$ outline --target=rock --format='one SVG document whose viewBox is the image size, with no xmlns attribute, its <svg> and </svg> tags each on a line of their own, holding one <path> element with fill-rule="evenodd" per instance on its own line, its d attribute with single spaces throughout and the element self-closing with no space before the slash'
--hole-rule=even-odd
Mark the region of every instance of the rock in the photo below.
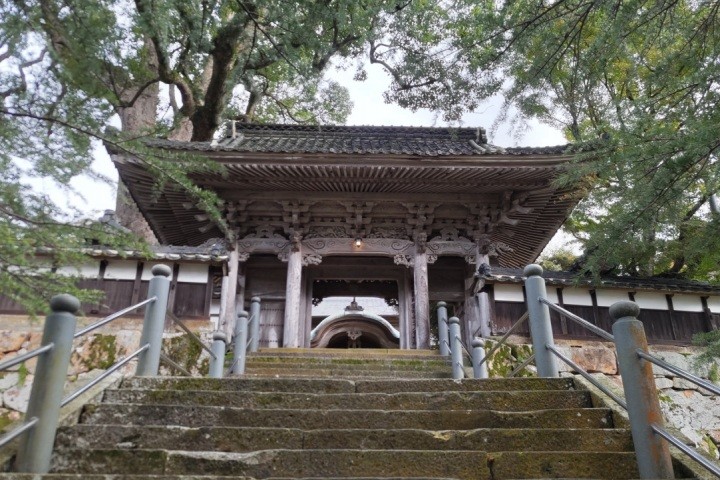
<svg viewBox="0 0 720 480">
<path fill-rule="evenodd" d="M 6 426 L 19 420 L 22 418 L 22 414 L 19 412 L 10 409 L 0 408 L 0 430 L 4 430 Z"/>
<path fill-rule="evenodd" d="M 692 360 L 689 355 L 683 354 L 678 352 L 666 351 L 651 351 L 650 353 L 655 356 L 674 366 L 687 371 L 692 371 L 691 368 Z M 669 371 L 652 363 L 652 370 L 655 375 L 667 375 Z"/>
<path fill-rule="evenodd" d="M 588 372 L 599 372 L 607 374 L 617 374 L 617 365 L 614 350 L 600 345 L 587 345 L 580 348 L 571 348 L 572 360 Z"/>
<path fill-rule="evenodd" d="M 13 373 L 8 373 L 4 375 L 0 380 L 0 391 L 4 391 L 8 389 L 17 385 L 19 380 L 19 376 L 18 373 L 11 372 Z"/>
<path fill-rule="evenodd" d="M 656 377 L 655 380 L 656 388 L 659 390 L 665 390 L 663 389 L 673 388 L 674 384 L 674 380 L 672 378 L 662 377 Z"/>
<path fill-rule="evenodd" d="M 573 370 L 568 364 L 556 357 L 556 364 L 560 373 L 567 372 L 572 374 Z M 561 345 L 556 344 L 555 346 L 560 352 L 562 354 L 567 357 L 572 359 L 572 352 L 573 348 L 569 346 Z"/>
<path fill-rule="evenodd" d="M 25 332 L 17 332 L 5 330 L 0 331 L 0 352 L 5 353 L 18 351 L 28 339 L 29 335 Z"/>
<path fill-rule="evenodd" d="M 698 385 L 683 378 L 679 377 L 675 377 L 673 380 L 673 388 L 677 390 L 698 390 Z"/>
<path fill-rule="evenodd" d="M 116 337 L 113 335 L 96 334 L 85 337 L 80 343 L 71 356 L 71 364 L 68 375 L 78 375 L 97 368 L 102 369 L 106 369 L 113 365 L 118 359 L 117 354 Z"/>
<path fill-rule="evenodd" d="M 26 412 L 29 398 L 31 390 L 33 377 L 29 375 L 26 377 L 23 385 L 13 387 L 3 392 L 2 397 L 4 406 L 9 409 L 21 412 Z"/>
</svg>

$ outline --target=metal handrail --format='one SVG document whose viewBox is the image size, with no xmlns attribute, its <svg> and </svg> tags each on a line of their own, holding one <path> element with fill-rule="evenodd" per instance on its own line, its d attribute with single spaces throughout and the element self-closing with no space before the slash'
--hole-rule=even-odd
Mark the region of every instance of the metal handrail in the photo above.
<svg viewBox="0 0 720 480">
<path fill-rule="evenodd" d="M 464 352 L 469 359 L 470 359 L 472 365 L 472 357 L 471 353 L 470 353 L 462 340 L 459 336 L 456 336 L 457 341 L 458 340 L 461 347 Z"/>
<path fill-rule="evenodd" d="M 82 329 L 75 333 L 74 338 L 78 338 L 92 331 L 105 325 L 127 313 L 140 307 L 153 302 L 157 300 L 156 296 L 147 299 L 134 305 L 114 313 Z"/>
<path fill-rule="evenodd" d="M 54 343 L 49 343 L 45 345 L 24 354 L 15 357 L 11 359 L 4 362 L 0 363 L 0 371 L 6 370 L 16 365 L 24 362 L 50 350 L 54 347 Z"/>
<path fill-rule="evenodd" d="M 526 359 L 511 372 L 508 375 L 508 377 L 513 377 L 516 375 L 530 364 L 535 359 L 535 355 L 534 353 Z"/>
<path fill-rule="evenodd" d="M 61 401 L 61 407 L 63 407 L 96 385 L 126 364 L 150 347 L 150 344 L 147 343 L 134 352 L 123 359 L 117 362 L 100 375 Z"/>
<path fill-rule="evenodd" d="M 38 423 L 39 419 L 38 417 L 32 417 L 32 418 L 18 427 L 14 429 L 5 435 L 0 439 L 0 448 L 6 445 L 13 440 L 32 428 Z"/>
<path fill-rule="evenodd" d="M 645 352 L 638 350 L 637 352 L 638 356 L 693 383 L 714 393 L 720 396 L 720 387 L 688 372 L 680 368 L 668 363 L 661 359 Z"/>
<path fill-rule="evenodd" d="M 217 360 L 217 357 L 213 351 L 194 333 L 176 316 L 171 312 L 167 310 L 167 316 L 176 324 L 188 334 L 193 341 L 210 354 L 213 359 Z"/>
<path fill-rule="evenodd" d="M 225 377 L 229 376 L 235 366 L 239 361 L 241 359 L 237 358 L 236 357 L 224 374 Z"/>
<path fill-rule="evenodd" d="M 496 344 L 490 349 L 479 363 L 478 367 L 484 364 L 501 346 L 505 344 L 510 335 L 524 322 L 528 319 L 529 314 L 526 311 L 510 328 Z"/>
<path fill-rule="evenodd" d="M 555 347 L 551 345 L 546 345 L 546 348 L 552 352 L 557 357 L 571 367 L 587 380 L 626 410 L 627 410 L 627 403 L 609 390 L 595 379 L 585 370 L 576 363 L 564 355 Z"/>
<path fill-rule="evenodd" d="M 177 370 L 184 374 L 184 375 L 192 377 L 193 375 L 186 369 L 177 363 L 169 357 L 163 353 L 161 353 L 160 357 L 162 362 L 163 361 L 168 364 L 168 366 Z"/>
<path fill-rule="evenodd" d="M 681 441 L 675 436 L 671 434 L 662 428 L 655 424 L 651 424 L 652 431 L 657 434 L 689 456 L 715 475 L 720 477 L 720 468 L 716 463 L 711 462 Z"/>
<path fill-rule="evenodd" d="M 590 330 L 597 335 L 610 341 L 614 341 L 614 336 L 608 332 L 598 327 L 558 305 L 551 302 L 543 297 L 537 299 L 542 303 L 546 305 L 551 309 L 557 312 Z"/>
</svg>

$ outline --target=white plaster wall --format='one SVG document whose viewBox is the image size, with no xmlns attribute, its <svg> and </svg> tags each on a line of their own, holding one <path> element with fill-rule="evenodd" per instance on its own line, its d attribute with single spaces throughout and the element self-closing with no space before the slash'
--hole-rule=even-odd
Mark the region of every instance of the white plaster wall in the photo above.
<svg viewBox="0 0 720 480">
<path fill-rule="evenodd" d="M 208 280 L 209 265 L 205 264 L 180 264 L 177 281 L 185 283 L 206 284 Z"/>
<path fill-rule="evenodd" d="M 60 275 L 67 276 L 77 276 L 83 278 L 95 278 L 99 275 L 100 265 L 100 261 L 90 262 L 76 267 L 71 266 L 67 266 L 59 267 L 56 272 Z"/>
<path fill-rule="evenodd" d="M 525 302 L 523 295 L 522 286 L 518 284 L 494 284 L 494 298 L 496 301 L 513 302 Z"/>
<path fill-rule="evenodd" d="M 110 260 L 105 270 L 103 278 L 107 280 L 134 280 L 136 276 L 137 266 L 137 261 L 131 260 Z"/>
<path fill-rule="evenodd" d="M 668 310 L 668 306 L 665 294 L 656 292 L 636 292 L 634 296 L 636 302 L 641 309 L 664 310 Z"/>
<path fill-rule="evenodd" d="M 596 292 L 597 303 L 599 307 L 608 307 L 617 302 L 622 301 L 629 301 L 629 296 L 627 290 L 609 289 L 597 289 Z"/>
<path fill-rule="evenodd" d="M 675 294 L 672 298 L 673 309 L 677 311 L 694 312 L 703 312 L 702 302 L 699 296 L 695 295 L 687 294 Z"/>
<path fill-rule="evenodd" d="M 563 299 L 563 303 L 567 305 L 588 306 L 592 306 L 592 300 L 589 289 L 570 287 L 572 288 L 565 288 L 562 293 Z"/>
<path fill-rule="evenodd" d="M 708 307 L 712 313 L 720 313 L 720 297 L 716 296 L 712 296 L 708 297 L 707 302 Z"/>
</svg>

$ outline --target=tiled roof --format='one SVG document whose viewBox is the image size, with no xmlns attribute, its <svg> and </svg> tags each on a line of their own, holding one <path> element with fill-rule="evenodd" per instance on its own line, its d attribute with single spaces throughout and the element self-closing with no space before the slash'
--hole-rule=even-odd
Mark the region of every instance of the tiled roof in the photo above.
<svg viewBox="0 0 720 480">
<path fill-rule="evenodd" d="M 716 295 L 720 294 L 720 286 L 698 281 L 657 277 L 604 276 L 601 277 L 599 283 L 590 278 L 584 277 L 579 277 L 576 273 L 560 271 L 543 271 L 543 277 L 548 285 L 563 286 L 577 286 L 615 288 L 626 288 L 644 290 L 660 290 L 670 292 L 703 292 Z M 522 269 L 518 269 L 498 267 L 491 267 L 490 273 L 484 276 L 486 280 L 498 283 L 522 283 L 525 279 Z"/>
<path fill-rule="evenodd" d="M 166 245 L 152 246 L 150 260 L 185 261 L 221 263 L 226 262 L 229 258 L 226 247 L 223 241 L 219 239 L 213 239 L 199 246 L 178 246 Z M 85 249 L 85 253 L 96 258 L 115 258 L 148 259 L 147 255 L 140 251 L 111 249 L 103 246 L 98 246 Z"/>
<path fill-rule="evenodd" d="M 183 142 L 168 140 L 154 140 L 148 143 L 156 147 L 177 150 L 212 152 L 333 154 L 451 156 L 471 156 L 496 154 L 515 155 L 559 155 L 567 152 L 568 145 L 549 147 L 526 147 L 504 148 L 488 144 L 485 130 L 481 128 L 366 126 L 320 126 L 235 123 L 235 133 L 218 141 L 208 142 Z"/>
</svg>

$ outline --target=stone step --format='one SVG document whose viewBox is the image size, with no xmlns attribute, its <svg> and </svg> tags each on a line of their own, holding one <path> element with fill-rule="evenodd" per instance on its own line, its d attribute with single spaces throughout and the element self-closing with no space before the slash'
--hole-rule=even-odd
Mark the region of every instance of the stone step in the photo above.
<svg viewBox="0 0 720 480">
<path fill-rule="evenodd" d="M 522 412 L 503 412 L 487 410 L 457 410 L 439 411 L 417 410 L 377 410 L 247 409 L 212 406 L 132 404 L 91 404 L 86 406 L 81 416 L 81 422 L 94 425 L 109 424 L 149 425 L 174 425 L 188 427 L 200 427 L 207 426 L 299 428 L 308 430 L 325 429 L 329 426 L 347 428 L 361 421 L 363 428 L 373 429 L 467 430 L 481 428 L 613 428 L 611 411 L 605 408 L 563 409 L 552 409 Z"/>
<path fill-rule="evenodd" d="M 42 474 L 0 473 L 0 479 L 13 480 L 255 480 L 255 477 L 238 476 L 194 475 L 127 475 L 123 474 L 119 475 L 91 474 L 62 474 L 58 473 L 50 474 Z M 384 480 L 406 480 L 412 478 L 412 480 L 458 480 L 446 477 L 329 477 L 319 477 L 305 478 L 301 479 L 296 477 L 271 477 L 266 480 L 341 480 Z"/>
<path fill-rule="evenodd" d="M 522 391 L 537 390 L 569 390 L 575 388 L 572 378 L 549 379 L 545 378 L 474 379 L 456 380 L 447 379 L 377 380 L 310 379 L 276 378 L 249 378 L 235 377 L 219 379 L 178 377 L 149 378 L 145 377 L 132 377 L 123 381 L 122 388 L 137 389 L 157 389 L 219 391 L 265 391 L 311 393 L 376 393 L 476 391 L 499 391 L 518 390 Z"/>
<path fill-rule="evenodd" d="M 501 452 L 489 454 L 480 451 L 374 450 L 267 450 L 248 453 L 222 452 L 197 452 L 135 449 L 128 450 L 75 449 L 65 451 L 54 459 L 52 468 L 54 472 L 122 474 L 243 475 L 258 478 L 281 477 L 356 477 L 359 473 L 371 477 L 449 477 L 461 479 L 537 478 L 597 478 L 628 479 L 638 476 L 633 453 L 579 452 Z"/>
<path fill-rule="evenodd" d="M 365 358 L 321 356 L 293 357 L 289 356 L 281 357 L 266 355 L 249 354 L 246 361 L 246 366 L 265 366 L 269 365 L 286 366 L 300 366 L 309 368 L 313 366 L 325 367 L 329 366 L 353 369 L 361 368 L 365 369 L 384 368 L 407 369 L 440 368 L 447 368 L 451 366 L 450 360 L 444 357 L 420 358 L 401 358 L 397 359 L 379 358 Z"/>
<path fill-rule="evenodd" d="M 459 410 L 480 409 L 506 411 L 519 411 L 558 408 L 580 408 L 593 406 L 590 392 L 575 390 L 534 391 L 432 392 L 370 393 L 341 393 L 337 394 L 270 392 L 244 392 L 181 390 L 139 390 L 121 389 L 105 391 L 104 401 L 108 403 L 132 403 L 136 404 L 216 406 L 261 409 L 281 409 L 406 410 Z"/>
<path fill-rule="evenodd" d="M 176 450 L 242 452 L 271 449 L 343 449 L 444 450 L 524 451 L 581 451 L 626 452 L 634 450 L 629 429 L 509 429 L 437 430 L 400 429 L 396 430 L 338 429 L 303 430 L 296 428 L 255 428 L 209 427 L 191 428 L 171 426 L 161 426 L 87 425 L 82 424 L 71 427 L 60 428 L 55 446 L 60 450 L 72 448 L 161 449 Z"/>
<path fill-rule="evenodd" d="M 441 356 L 438 350 L 429 350 L 375 349 L 345 349 L 323 348 L 260 348 L 257 352 L 248 354 L 251 356 L 256 356 L 266 355 L 278 357 L 306 358 L 321 357 L 347 358 L 362 359 L 397 359 L 401 360 L 414 359 L 445 359 L 450 358 Z"/>
<path fill-rule="evenodd" d="M 244 376 L 249 377 L 259 376 L 260 377 L 292 377 L 296 378 L 300 377 L 315 378 L 344 378 L 348 379 L 359 378 L 452 378 L 452 372 L 450 368 L 439 370 L 382 370 L 378 369 L 372 370 L 347 370 L 341 367 L 329 369 L 327 368 L 312 368 L 308 369 L 300 368 L 251 367 L 246 369 Z"/>
</svg>

